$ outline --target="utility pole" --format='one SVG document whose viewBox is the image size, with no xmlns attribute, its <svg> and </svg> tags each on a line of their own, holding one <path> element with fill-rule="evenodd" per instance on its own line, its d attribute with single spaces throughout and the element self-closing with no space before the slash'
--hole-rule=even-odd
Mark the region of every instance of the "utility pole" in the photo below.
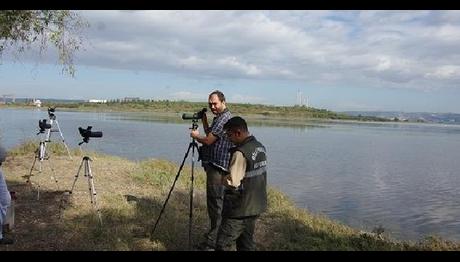
<svg viewBox="0 0 460 262">
<path fill-rule="evenodd" d="M 302 98 L 302 93 L 299 89 L 297 92 L 297 99 L 296 104 L 300 106 L 302 106 L 304 101 L 303 96 Z"/>
</svg>

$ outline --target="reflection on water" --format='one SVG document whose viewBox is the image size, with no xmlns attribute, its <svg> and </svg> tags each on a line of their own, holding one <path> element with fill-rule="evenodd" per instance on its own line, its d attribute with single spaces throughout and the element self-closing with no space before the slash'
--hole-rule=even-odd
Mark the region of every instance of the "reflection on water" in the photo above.
<svg viewBox="0 0 460 262">
<path fill-rule="evenodd" d="M 160 114 L 132 112 L 120 112 L 118 113 L 109 113 L 108 118 L 114 120 L 137 121 L 146 121 L 150 122 L 153 121 L 165 123 L 183 123 L 191 120 L 182 120 L 182 113 L 173 114 L 173 113 L 164 114 Z M 289 127 L 295 129 L 305 130 L 308 128 L 326 128 L 331 127 L 328 125 L 318 121 L 314 122 L 302 122 L 293 120 L 285 119 L 271 119 L 260 117 L 256 117 L 250 118 L 245 117 L 247 121 L 250 126 L 263 127 Z M 207 114 L 209 123 L 211 123 L 212 119 L 212 114 L 209 113 Z"/>
<path fill-rule="evenodd" d="M 267 146 L 269 166 L 269 183 L 289 195 L 299 207 L 306 208 L 315 213 L 321 213 L 354 227 L 369 230 L 381 224 L 395 238 L 417 240 L 426 234 L 435 234 L 450 239 L 460 241 L 460 205 L 458 205 L 460 181 L 458 174 L 460 167 L 460 126 L 448 125 L 377 123 L 341 123 L 272 121 L 264 119 L 249 119 L 250 131 Z M 74 147 L 82 140 L 76 128 L 92 125 L 94 130 L 105 132 L 103 138 L 92 140 L 87 146 L 92 149 L 136 160 L 151 158 L 167 159 L 177 163 L 181 162 L 190 141 L 189 132 L 190 122 L 181 119 L 181 114 L 157 115 L 150 113 L 90 113 L 57 111 L 56 115 L 63 133 L 69 146 Z M 16 110 L 0 110 L 0 140 L 8 149 L 27 139 L 34 138 L 38 128 L 38 120 L 48 117 L 46 111 Z"/>
</svg>

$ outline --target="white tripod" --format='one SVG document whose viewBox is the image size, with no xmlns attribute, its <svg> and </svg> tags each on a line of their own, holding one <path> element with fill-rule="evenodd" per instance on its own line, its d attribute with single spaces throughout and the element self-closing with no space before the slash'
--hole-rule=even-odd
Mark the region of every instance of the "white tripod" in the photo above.
<svg viewBox="0 0 460 262">
<path fill-rule="evenodd" d="M 42 164 L 44 160 L 49 160 L 49 155 L 46 151 L 46 139 L 45 137 L 45 141 L 40 141 L 39 145 L 35 152 L 35 155 L 33 163 L 28 176 L 27 175 L 27 179 L 26 183 L 31 183 L 30 179 L 36 163 L 38 158 L 39 162 L 37 163 L 39 164 L 38 173 L 42 173 Z M 40 121 L 39 122 L 40 131 L 36 134 L 38 135 L 42 133 L 46 130 L 48 130 L 52 127 L 48 124 L 46 124 L 46 118 L 42 121 L 44 122 Z M 52 173 L 51 177 L 55 180 L 58 189 L 59 191 L 58 180 L 56 179 L 56 175 L 51 163 L 48 162 Z M 40 185 L 37 181 L 37 200 L 39 200 L 40 196 Z"/>
<path fill-rule="evenodd" d="M 72 193 L 81 170 L 84 165 L 84 176 L 87 177 L 88 181 L 89 190 L 91 203 L 96 208 L 98 215 L 100 224 L 102 225 L 102 218 L 100 209 L 97 203 L 97 195 L 96 190 L 94 186 L 93 175 L 91 170 L 90 161 L 92 161 L 89 156 L 84 156 L 79 167 L 78 171 L 76 175 L 71 189 L 69 193 L 71 195 Z M 79 143 L 80 151 L 83 152 L 81 148 L 81 144 L 88 143 L 90 137 L 102 137 L 102 132 L 92 132 L 91 130 L 92 126 L 88 126 L 87 130 L 79 128 L 80 133 L 83 137 L 83 141 Z"/>
<path fill-rule="evenodd" d="M 59 132 L 60 135 L 62 139 L 62 143 L 63 143 L 67 151 L 69 158 L 72 159 L 68 146 L 66 145 L 64 137 L 59 125 L 57 118 L 56 120 L 56 116 L 54 113 L 55 109 L 53 108 L 49 108 L 48 111 L 49 119 L 51 128 L 47 129 L 46 134 L 46 136 L 45 143 L 50 142 L 51 142 L 50 137 L 51 139 L 51 133 L 54 132 Z M 56 125 L 57 129 L 55 127 L 53 130 L 53 125 Z"/>
<path fill-rule="evenodd" d="M 84 165 L 84 176 L 87 177 L 88 181 L 89 190 L 91 203 L 96 208 L 101 226 L 102 224 L 102 219 L 100 209 L 97 203 L 97 193 L 94 184 L 92 171 L 91 170 L 90 161 L 92 161 L 88 156 L 84 156 L 79 167 L 78 171 L 76 175 L 71 189 L 69 193 L 70 194 L 72 194 L 74 188 L 79 175 L 82 168 Z"/>
</svg>

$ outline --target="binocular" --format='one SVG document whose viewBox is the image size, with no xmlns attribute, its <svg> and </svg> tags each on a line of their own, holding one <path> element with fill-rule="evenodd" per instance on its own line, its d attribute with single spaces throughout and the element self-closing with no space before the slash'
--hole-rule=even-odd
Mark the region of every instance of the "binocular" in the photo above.
<svg viewBox="0 0 460 262">
<path fill-rule="evenodd" d="M 78 128 L 80 133 L 82 137 L 87 138 L 93 137 L 95 138 L 102 137 L 103 135 L 102 131 L 92 131 L 92 126 L 89 126 L 85 129 L 84 129 L 81 127 Z"/>
<path fill-rule="evenodd" d="M 103 135 L 102 131 L 92 131 L 92 126 L 89 126 L 85 129 L 84 129 L 81 127 L 78 128 L 80 134 L 83 138 L 83 142 L 88 143 L 90 137 L 97 138 L 102 137 Z"/>
<path fill-rule="evenodd" d="M 192 114 L 188 114 L 184 113 L 182 116 L 182 119 L 185 120 L 197 120 L 202 119 L 202 118 L 204 114 L 207 110 L 207 108 L 203 108 L 203 109 L 197 112 Z"/>
<path fill-rule="evenodd" d="M 45 119 L 41 120 L 39 120 L 39 133 L 45 133 L 43 132 L 47 129 L 50 129 L 51 128 L 51 124 L 47 123 L 47 120 Z"/>
</svg>

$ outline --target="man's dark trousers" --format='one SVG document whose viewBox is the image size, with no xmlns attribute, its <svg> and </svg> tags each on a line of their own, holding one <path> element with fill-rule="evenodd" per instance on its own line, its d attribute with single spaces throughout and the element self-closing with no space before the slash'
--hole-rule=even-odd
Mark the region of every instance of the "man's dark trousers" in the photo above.
<svg viewBox="0 0 460 262">
<path fill-rule="evenodd" d="M 259 216 L 247 216 L 249 217 L 235 218 L 228 218 L 224 217 L 219 230 L 219 237 L 216 244 L 216 251 L 230 251 L 233 247 L 233 243 L 237 242 L 236 243 L 236 251 L 256 251 L 256 245 L 254 239 L 254 234 L 256 221 Z"/>
<path fill-rule="evenodd" d="M 215 248 L 217 237 L 218 230 L 222 220 L 222 214 L 224 194 L 224 187 L 222 183 L 222 177 L 226 174 L 209 163 L 204 166 L 207 175 L 206 186 L 207 208 L 209 219 L 210 217 L 210 229 L 206 235 L 206 242 L 209 247 Z"/>
</svg>

